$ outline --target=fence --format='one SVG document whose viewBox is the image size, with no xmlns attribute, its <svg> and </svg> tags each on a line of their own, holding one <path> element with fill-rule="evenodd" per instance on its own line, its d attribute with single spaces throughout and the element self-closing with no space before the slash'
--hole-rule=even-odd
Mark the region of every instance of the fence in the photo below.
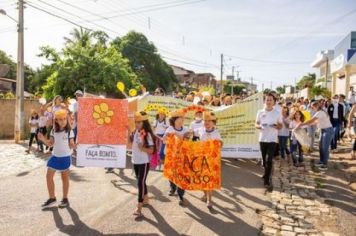
<svg viewBox="0 0 356 236">
<path fill-rule="evenodd" d="M 15 99 L 0 99 L 0 139 L 12 139 L 14 138 L 14 134 L 15 112 Z M 24 100 L 24 116 L 23 121 L 24 133 L 20 136 L 22 137 L 26 137 L 29 135 L 30 129 L 28 122 L 30 117 L 31 111 L 31 109 L 39 109 L 41 105 L 37 100 Z"/>
</svg>

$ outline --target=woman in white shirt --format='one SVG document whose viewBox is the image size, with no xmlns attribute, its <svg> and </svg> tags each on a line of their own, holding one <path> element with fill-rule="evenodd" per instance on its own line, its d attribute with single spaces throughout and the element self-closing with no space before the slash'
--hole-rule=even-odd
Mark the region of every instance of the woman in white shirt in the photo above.
<svg viewBox="0 0 356 236">
<path fill-rule="evenodd" d="M 308 125 L 314 125 L 316 122 L 321 131 L 321 135 L 319 144 L 320 160 L 318 164 L 316 165 L 322 170 L 327 170 L 327 166 L 329 158 L 329 150 L 334 133 L 334 131 L 328 115 L 324 110 L 322 110 L 321 104 L 317 101 L 316 101 L 311 104 L 311 108 L 316 112 L 313 117 L 309 120 L 302 123 L 296 126 L 296 128 L 300 128 L 301 126 Z"/>
<path fill-rule="evenodd" d="M 164 142 L 166 141 L 166 136 L 169 134 L 174 134 L 180 138 L 188 138 L 191 134 L 188 129 L 183 126 L 184 122 L 184 118 L 185 114 L 182 110 L 180 110 L 170 113 L 170 117 L 169 121 L 170 125 L 168 129 L 167 129 L 163 138 Z M 178 187 L 174 183 L 170 181 L 170 189 L 169 196 L 173 196 L 177 190 L 177 192 L 180 200 L 179 205 L 183 206 L 185 205 L 184 196 L 185 190 Z"/>
<path fill-rule="evenodd" d="M 165 144 L 164 144 L 162 139 L 164 135 L 166 130 L 169 126 L 166 120 L 166 114 L 164 110 L 159 110 L 156 116 L 156 120 L 154 126 L 154 131 L 157 138 L 157 149 L 159 157 L 159 161 L 158 170 L 161 170 L 162 164 L 164 161 L 165 153 L 164 155 Z"/>
<path fill-rule="evenodd" d="M 31 114 L 31 116 L 29 120 L 30 130 L 30 137 L 28 149 L 26 152 L 29 154 L 32 148 L 32 144 L 34 139 L 36 140 L 37 148 L 37 150 L 39 146 L 38 143 L 39 143 L 38 140 L 37 135 L 38 131 L 38 127 L 39 117 L 37 112 L 35 111 L 37 110 L 32 109 Z"/>
<path fill-rule="evenodd" d="M 276 97 L 272 93 L 268 93 L 265 98 L 265 106 L 263 110 L 258 111 L 255 124 L 255 127 L 260 130 L 259 140 L 263 163 L 264 169 L 264 173 L 263 177 L 264 181 L 264 184 L 268 191 L 273 191 L 272 180 L 273 159 L 277 145 L 278 137 L 278 131 L 282 126 L 282 118 L 281 113 L 274 109 L 274 106 L 276 102 Z"/>
<path fill-rule="evenodd" d="M 138 202 L 136 211 L 134 213 L 135 216 L 140 217 L 142 216 L 142 208 L 144 204 L 148 204 L 148 192 L 146 182 L 147 176 L 149 171 L 150 155 L 155 152 L 156 148 L 154 144 L 155 138 L 152 129 L 148 120 L 148 116 L 146 112 L 140 111 L 142 112 L 136 112 L 134 116 L 135 124 L 135 131 L 131 134 L 129 139 L 132 144 L 132 161 L 134 168 L 135 174 L 137 179 L 138 193 Z"/>
<path fill-rule="evenodd" d="M 285 106 L 283 106 L 281 110 L 282 116 L 282 126 L 280 130 L 278 130 L 278 138 L 281 158 L 284 159 L 289 153 L 289 151 L 287 145 L 290 134 L 289 125 L 290 125 L 289 112 L 289 108 Z"/>
<path fill-rule="evenodd" d="M 201 141 L 214 140 L 219 140 L 222 144 L 222 140 L 219 132 L 216 128 L 216 118 L 214 113 L 207 111 L 203 113 L 204 127 L 203 127 L 198 130 L 199 136 L 199 140 Z M 212 190 L 208 191 L 204 191 L 204 196 L 200 199 L 202 200 L 206 202 L 207 202 L 207 206 L 209 209 L 212 208 Z"/>
</svg>

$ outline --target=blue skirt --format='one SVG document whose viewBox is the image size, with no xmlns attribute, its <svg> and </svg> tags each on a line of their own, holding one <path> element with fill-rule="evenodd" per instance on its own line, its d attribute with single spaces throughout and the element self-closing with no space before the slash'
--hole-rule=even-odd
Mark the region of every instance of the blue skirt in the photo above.
<svg viewBox="0 0 356 236">
<path fill-rule="evenodd" d="M 71 164 L 71 156 L 61 157 L 51 156 L 47 163 L 47 167 L 57 171 L 62 172 L 68 170 Z"/>
</svg>

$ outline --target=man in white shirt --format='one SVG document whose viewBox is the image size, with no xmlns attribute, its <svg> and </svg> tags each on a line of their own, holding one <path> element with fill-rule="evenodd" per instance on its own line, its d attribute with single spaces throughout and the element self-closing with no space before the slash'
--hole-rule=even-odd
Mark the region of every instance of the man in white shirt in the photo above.
<svg viewBox="0 0 356 236">
<path fill-rule="evenodd" d="M 352 106 L 356 101 L 356 92 L 355 94 L 353 86 L 350 86 L 350 89 L 348 93 L 348 101 Z"/>
</svg>

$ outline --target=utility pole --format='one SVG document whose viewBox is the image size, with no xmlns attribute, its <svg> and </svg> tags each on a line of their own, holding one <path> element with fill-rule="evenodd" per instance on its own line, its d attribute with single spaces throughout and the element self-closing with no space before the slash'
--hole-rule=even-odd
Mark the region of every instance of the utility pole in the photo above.
<svg viewBox="0 0 356 236">
<path fill-rule="evenodd" d="M 15 143 L 19 143 L 21 139 L 21 134 L 23 130 L 24 104 L 23 100 L 24 98 L 24 0 L 18 0 L 18 8 L 19 12 L 18 19 L 18 45 L 17 66 L 17 70 L 16 91 L 16 95 L 15 118 L 15 131 L 14 135 L 15 139 Z"/>
<path fill-rule="evenodd" d="M 252 95 L 252 92 L 254 92 L 253 89 L 253 77 L 249 78 L 251 79 L 251 83 L 250 87 L 251 89 L 250 90 Z"/>
<path fill-rule="evenodd" d="M 326 61 L 326 65 L 325 80 L 325 87 L 327 90 L 328 87 L 327 85 L 328 81 L 327 83 L 328 79 L 328 73 L 329 67 L 328 69 L 329 65 L 329 59 L 327 55 Z"/>
<path fill-rule="evenodd" d="M 222 94 L 223 92 L 223 57 L 224 57 L 222 53 L 221 56 L 221 68 L 219 69 L 221 69 L 220 73 L 220 77 L 221 89 L 220 93 Z"/>
<path fill-rule="evenodd" d="M 236 67 L 232 66 L 232 80 L 234 80 L 234 74 L 235 68 Z"/>
<path fill-rule="evenodd" d="M 262 83 L 262 92 L 264 92 L 264 83 Z"/>
<path fill-rule="evenodd" d="M 270 83 L 270 88 L 272 91 L 273 84 L 272 80 Z"/>
</svg>

